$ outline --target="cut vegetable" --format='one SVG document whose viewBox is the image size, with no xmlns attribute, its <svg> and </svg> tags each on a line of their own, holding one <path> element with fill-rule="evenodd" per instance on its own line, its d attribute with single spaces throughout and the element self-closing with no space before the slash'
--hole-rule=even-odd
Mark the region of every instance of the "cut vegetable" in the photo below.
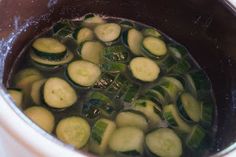
<svg viewBox="0 0 236 157">
<path fill-rule="evenodd" d="M 160 116 L 161 114 L 161 109 L 157 107 L 157 105 L 153 102 L 149 100 L 144 100 L 141 99 L 134 101 L 132 109 L 142 112 L 148 119 L 151 125 L 151 126 L 155 126 L 159 124 L 160 124 L 161 120 L 162 121 Z"/>
<path fill-rule="evenodd" d="M 106 23 L 104 24 L 98 25 L 95 29 L 94 31 L 96 35 L 98 38 L 99 39 L 104 42 L 110 42 L 115 40 L 119 37 L 121 32 L 121 28 L 118 24 L 114 23 Z"/>
<path fill-rule="evenodd" d="M 114 122 L 107 119 L 102 119 L 104 118 L 97 120 L 92 129 L 89 146 L 89 150 L 97 154 L 102 155 L 106 152 L 108 145 L 108 144 L 110 137 L 116 128 L 116 126 Z"/>
<path fill-rule="evenodd" d="M 150 59 L 143 57 L 137 57 L 133 59 L 132 59 L 129 65 L 132 75 L 137 79 L 146 82 L 151 82 L 157 79 L 158 76 L 160 72 L 160 69 L 158 65 Z"/>
<path fill-rule="evenodd" d="M 160 58 L 160 60 L 157 60 L 157 63 L 161 68 L 163 72 L 168 73 L 172 70 L 174 66 L 178 63 L 173 56 L 169 55 L 164 56 L 166 57 Z"/>
<path fill-rule="evenodd" d="M 40 127 L 49 133 L 51 133 L 53 131 L 55 123 L 55 120 L 53 114 L 51 112 L 44 108 L 43 107 L 33 106 L 34 107 L 27 108 L 24 112 L 28 117 Z"/>
<path fill-rule="evenodd" d="M 77 100 L 77 95 L 74 89 L 64 80 L 60 78 L 56 77 L 50 77 L 45 83 L 43 87 L 43 99 L 46 104 L 51 107 L 56 108 L 65 108 L 73 105 Z"/>
<path fill-rule="evenodd" d="M 10 88 L 6 90 L 8 91 L 8 92 L 15 103 L 18 107 L 22 107 L 23 99 L 23 93 L 21 89 L 18 89 L 14 88 L 16 89 Z"/>
<path fill-rule="evenodd" d="M 200 120 L 201 110 L 200 103 L 190 94 L 185 92 L 183 93 L 179 96 L 179 97 L 177 101 L 177 106 L 179 111 L 184 118 L 185 119 L 190 121 L 199 122 Z"/>
<path fill-rule="evenodd" d="M 165 43 L 165 42 L 158 38 L 150 36 L 146 37 L 145 37 L 142 42 L 143 48 L 146 49 L 142 52 L 146 52 L 147 56 L 153 56 L 158 58 L 163 56 L 167 54 L 167 49 Z"/>
<path fill-rule="evenodd" d="M 92 40 L 94 37 L 93 31 L 90 29 L 85 27 L 83 28 L 78 29 L 74 32 L 73 36 L 76 40 L 78 44 L 79 44 L 86 41 Z"/>
<path fill-rule="evenodd" d="M 141 130 L 135 127 L 123 127 L 114 131 L 110 139 L 109 144 L 110 149 L 116 152 L 117 152 L 133 156 L 137 155 L 141 155 L 143 151 L 144 134 L 143 133 Z"/>
<path fill-rule="evenodd" d="M 103 18 L 98 15 L 92 14 L 87 14 L 84 19 L 83 24 L 86 26 L 90 26 L 91 27 L 96 25 L 105 23 L 107 21 L 103 20 Z"/>
<path fill-rule="evenodd" d="M 190 134 L 189 135 L 186 140 L 186 144 L 189 148 L 195 150 L 193 149 L 198 149 L 201 145 L 203 141 L 206 134 L 204 129 L 199 126 L 200 125 L 195 125 L 192 130 Z"/>
<path fill-rule="evenodd" d="M 40 57 L 52 60 L 63 59 L 66 54 L 67 50 L 65 46 L 57 40 L 53 38 L 38 38 L 33 42 L 32 47 L 34 51 L 35 54 Z"/>
<path fill-rule="evenodd" d="M 87 121 L 84 119 L 80 117 L 68 117 L 66 118 L 61 120 L 57 126 L 56 129 L 56 134 L 58 138 L 64 142 L 72 145 L 76 148 L 82 148 L 87 142 L 90 136 L 90 127 Z"/>
<path fill-rule="evenodd" d="M 82 60 L 77 60 L 79 61 L 75 61 L 69 64 L 67 68 L 67 74 L 71 81 L 72 81 L 76 84 L 82 86 L 88 87 L 93 85 L 99 78 L 101 74 L 101 72 L 100 68 L 96 65 L 90 62 Z"/>
<path fill-rule="evenodd" d="M 46 79 L 42 79 L 42 80 L 35 81 L 32 85 L 31 92 L 30 94 L 32 99 L 35 104 L 40 105 L 41 103 L 41 90 L 40 92 L 42 85 L 43 87 L 44 82 L 45 84 Z"/>
<path fill-rule="evenodd" d="M 180 139 L 175 133 L 174 131 L 168 128 L 160 128 L 147 134 L 145 138 L 145 142 L 148 149 L 150 151 L 157 156 L 164 157 L 180 157 L 182 154 L 182 143 Z"/>
<path fill-rule="evenodd" d="M 184 132 L 185 133 L 189 133 L 191 132 L 191 128 L 187 123 L 182 120 L 178 113 L 177 108 L 175 105 L 171 104 L 164 106 L 163 111 L 163 115 L 166 120 L 170 126 L 175 128 L 179 130 Z"/>
<path fill-rule="evenodd" d="M 131 51 L 134 55 L 140 55 L 142 54 L 141 51 L 142 53 L 141 49 L 141 45 L 143 38 L 143 37 L 142 33 L 137 30 L 133 28 L 131 29 L 127 31 L 129 32 L 125 32 L 123 36 L 123 39 L 126 44 L 127 42 L 127 44 Z"/>
<path fill-rule="evenodd" d="M 167 104 L 165 103 L 167 102 L 166 99 L 169 100 L 165 91 L 161 86 L 158 85 L 154 87 L 153 88 L 148 90 L 145 95 L 145 96 L 150 97 L 154 99 L 162 104 L 162 106 Z"/>
<path fill-rule="evenodd" d="M 103 48 L 104 48 L 102 44 L 100 42 L 94 41 L 87 41 L 89 42 L 85 42 L 82 46 L 81 51 L 81 57 L 85 60 L 87 60 L 91 62 L 96 64 L 100 64 L 102 60 L 102 56 Z"/>
<path fill-rule="evenodd" d="M 68 63 L 74 58 L 74 54 L 70 52 L 68 52 L 65 56 L 65 57 L 60 60 L 49 60 L 38 56 L 34 53 L 32 52 L 30 53 L 30 57 L 34 62 L 44 65 L 51 66 L 62 65 Z"/>
<path fill-rule="evenodd" d="M 160 37 L 161 35 L 156 29 L 152 28 L 147 28 L 143 30 L 143 35 L 146 36 Z"/>
<path fill-rule="evenodd" d="M 104 49 L 104 53 L 103 53 L 105 58 L 113 62 L 127 62 L 129 59 L 129 52 L 130 54 L 129 50 L 122 45 L 116 45 L 114 46 L 107 47 Z"/>
<path fill-rule="evenodd" d="M 182 46 L 174 44 L 169 44 L 168 47 L 168 49 L 173 56 L 177 59 L 181 59 L 188 54 L 187 50 Z"/>
<path fill-rule="evenodd" d="M 144 131 L 146 131 L 148 127 L 148 122 L 145 116 L 141 112 L 137 112 L 133 110 L 128 110 L 126 111 L 120 112 L 117 116 L 115 121 L 116 121 L 117 126 L 120 127 L 131 126 L 136 127 Z"/>
</svg>

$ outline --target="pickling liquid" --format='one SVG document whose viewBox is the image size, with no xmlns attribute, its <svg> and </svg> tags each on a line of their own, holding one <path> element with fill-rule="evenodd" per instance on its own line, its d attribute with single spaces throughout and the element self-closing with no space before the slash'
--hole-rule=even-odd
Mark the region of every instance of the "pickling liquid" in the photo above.
<svg viewBox="0 0 236 157">
<path fill-rule="evenodd" d="M 84 42 L 80 43 L 77 42 L 73 35 L 77 29 L 86 27 L 94 31 L 95 27 L 104 23 L 90 24 L 84 24 L 84 20 L 86 16 L 72 20 L 64 20 L 60 21 L 45 32 L 43 32 L 36 37 L 32 37 L 32 42 L 28 44 L 23 50 L 21 54 L 25 56 L 22 61 L 18 72 L 27 68 L 34 68 L 40 71 L 45 79 L 52 77 L 58 77 L 64 79 L 73 87 L 77 94 L 78 98 L 77 102 L 68 108 L 59 109 L 51 107 L 42 102 L 39 106 L 41 106 L 52 112 L 55 118 L 55 126 L 51 136 L 56 136 L 55 129 L 59 121 L 67 117 L 74 116 L 82 117 L 87 120 L 91 129 L 98 118 L 104 118 L 109 119 L 115 122 L 116 115 L 122 111 L 128 109 L 132 109 L 133 102 L 139 99 L 149 99 L 148 91 L 159 84 L 161 79 L 166 76 L 171 77 L 178 78 L 184 87 L 183 91 L 176 93 L 176 100 L 172 100 L 169 95 L 167 96 L 165 102 L 176 105 L 178 96 L 184 91 L 191 93 L 196 98 L 198 102 L 211 104 L 212 112 L 209 112 L 212 120 L 208 126 L 204 125 L 201 121 L 197 122 L 191 122 L 187 121 L 180 115 L 181 118 L 191 127 L 197 124 L 201 126 L 205 131 L 205 136 L 198 148 L 194 149 L 190 148 L 186 143 L 186 140 L 189 134 L 184 133 L 177 128 L 169 124 L 163 115 L 163 108 L 164 104 L 156 98 L 152 100 L 156 102 L 157 106 L 160 110 L 162 122 L 156 126 L 149 126 L 147 131 L 143 132 L 146 136 L 153 128 L 164 127 L 171 128 L 179 137 L 181 139 L 183 151 L 182 156 L 189 156 L 189 157 L 206 155 L 211 146 L 211 142 L 214 134 L 213 130 L 214 110 L 215 103 L 210 81 L 205 73 L 191 55 L 186 48 L 159 30 L 147 25 L 134 21 L 126 19 L 113 17 L 101 17 L 105 23 L 117 23 L 121 28 L 119 38 L 114 41 L 108 42 L 104 42 L 102 41 L 94 35 L 92 41 L 99 41 L 105 48 L 120 45 L 124 46 L 129 54 L 124 54 L 126 60 L 117 61 L 111 56 L 101 56 L 113 62 L 118 62 L 126 65 L 126 69 L 123 71 L 115 71 L 104 70 L 103 62 L 98 65 L 101 68 L 102 74 L 100 78 L 94 85 L 87 87 L 78 86 L 69 79 L 66 73 L 67 66 L 72 62 L 78 60 L 84 60 L 80 52 Z M 137 56 L 137 55 L 131 52 L 129 45 L 125 42 L 124 32 L 126 32 L 133 27 L 140 32 L 144 38 L 147 36 L 152 36 L 152 34 L 145 34 L 143 30 L 151 28 L 159 32 L 160 36 L 156 37 L 163 41 L 167 47 L 167 51 L 166 55 L 160 57 L 156 57 L 145 52 L 139 55 L 138 56 L 143 56 L 152 60 L 160 67 L 160 73 L 157 79 L 151 82 L 144 82 L 133 77 L 129 67 L 129 62 Z M 51 37 L 57 39 L 66 46 L 67 50 L 73 53 L 74 55 L 73 59 L 68 63 L 61 65 L 50 66 L 41 64 L 36 62 L 29 56 L 32 51 L 32 43 L 36 39 L 41 37 Z M 112 114 L 104 115 L 99 108 L 86 109 L 86 106 L 90 100 L 89 95 L 95 91 L 100 92 L 109 97 L 113 103 L 113 107 L 105 106 L 104 110 L 108 110 L 112 112 Z M 201 74 L 201 77 L 197 77 L 204 86 L 194 90 L 192 87 L 191 80 L 189 84 L 189 76 L 194 76 L 195 73 Z M 36 106 L 31 97 L 25 97 L 21 107 L 23 111 L 32 106 Z M 113 151 L 107 146 L 106 153 L 102 156 L 135 156 Z M 129 89 L 127 86 L 137 88 L 137 91 L 133 93 L 132 97 L 127 100 L 124 100 L 126 93 Z M 143 144 L 144 151 L 138 156 L 155 156 L 147 149 L 144 139 Z M 80 150 L 90 152 L 89 147 L 89 140 L 86 145 Z M 116 85 L 118 77 L 122 78 L 121 84 Z M 13 80 L 11 86 L 13 88 L 18 88 L 15 82 Z M 61 22 L 65 26 L 59 26 Z M 188 64 L 181 66 L 183 62 Z M 168 91 L 166 91 L 166 95 L 168 95 Z"/>
</svg>

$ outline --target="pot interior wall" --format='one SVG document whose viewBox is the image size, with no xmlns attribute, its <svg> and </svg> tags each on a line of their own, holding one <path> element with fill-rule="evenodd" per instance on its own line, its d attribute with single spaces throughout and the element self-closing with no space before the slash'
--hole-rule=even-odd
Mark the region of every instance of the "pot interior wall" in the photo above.
<svg viewBox="0 0 236 157">
<path fill-rule="evenodd" d="M 5 10 L 0 16 L 0 21 L 5 21 L 0 24 L 0 28 L 3 28 L 0 34 L 7 36 L 9 32 L 13 31 L 11 27 L 7 27 L 18 17 L 22 26 L 26 19 L 31 18 L 30 25 L 27 30 L 22 32 L 16 39 L 6 61 L 4 75 L 4 84 L 8 87 L 11 78 L 8 74 L 14 63 L 16 57 L 25 45 L 36 35 L 61 18 L 72 18 L 79 17 L 89 12 L 97 13 L 112 16 L 122 17 L 139 21 L 157 28 L 161 30 L 177 41 L 186 46 L 192 55 L 207 73 L 212 82 L 217 104 L 217 123 L 218 129 L 215 142 L 211 152 L 213 154 L 225 148 L 233 143 L 236 139 L 236 127 L 235 123 L 236 119 L 236 91 L 236 71 L 236 49 L 235 45 L 236 37 L 236 18 L 219 2 L 211 0 L 188 0 L 184 1 L 162 0 L 117 0 L 113 1 L 105 0 L 89 0 L 85 1 L 81 0 L 72 0 L 62 1 L 52 0 L 48 1 L 46 0 L 31 2 L 27 3 L 22 0 L 21 8 L 17 4 L 13 6 L 14 0 L 0 2 L 0 10 Z M 16 65 L 24 63 L 19 62 Z M 17 71 L 16 67 L 13 72 Z M 21 58 L 25 58 L 23 54 Z M 33 22 L 35 20 L 38 22 Z"/>
</svg>

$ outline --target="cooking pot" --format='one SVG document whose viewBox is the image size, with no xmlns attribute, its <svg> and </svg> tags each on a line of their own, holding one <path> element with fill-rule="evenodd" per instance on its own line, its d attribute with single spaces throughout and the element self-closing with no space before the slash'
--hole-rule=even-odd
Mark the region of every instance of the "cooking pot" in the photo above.
<svg viewBox="0 0 236 157">
<path fill-rule="evenodd" d="M 2 37 L 0 44 L 0 125 L 0 142 L 4 140 L 4 149 L 13 156 L 51 156 L 56 157 L 65 156 L 87 156 L 88 154 L 78 151 L 49 135 L 34 124 L 16 107 L 6 92 L 6 88 L 11 80 L 11 75 L 17 71 L 19 66 L 25 63 L 20 62 L 26 56 L 20 53 L 23 48 L 32 38 L 48 28 L 54 23 L 59 20 L 65 18 L 69 19 L 79 17 L 89 12 L 131 19 L 153 26 L 161 30 L 177 41 L 186 46 L 190 53 L 207 73 L 212 82 L 215 97 L 217 106 L 216 111 L 217 118 L 215 120 L 217 125 L 214 143 L 207 156 L 236 156 L 236 61 L 236 19 L 234 9 L 232 5 L 226 1 L 206 0 L 187 0 L 183 1 L 163 0 L 65 0 L 0 0 L 0 37 Z"/>
</svg>

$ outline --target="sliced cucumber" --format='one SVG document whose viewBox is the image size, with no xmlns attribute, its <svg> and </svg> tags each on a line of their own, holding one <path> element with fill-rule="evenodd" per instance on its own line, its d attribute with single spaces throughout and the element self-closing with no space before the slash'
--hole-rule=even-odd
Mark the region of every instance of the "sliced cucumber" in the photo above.
<svg viewBox="0 0 236 157">
<path fill-rule="evenodd" d="M 178 94 L 184 90 L 184 88 L 181 82 L 177 79 L 173 77 L 167 76 L 163 77 L 162 77 L 158 83 L 168 94 L 170 98 L 170 102 L 175 102 L 178 95 Z"/>
<path fill-rule="evenodd" d="M 213 121 L 214 108 L 212 104 L 213 103 L 204 102 L 202 103 L 201 104 L 201 115 L 200 117 L 201 123 L 204 127 L 208 127 L 207 128 L 211 126 Z"/>
<path fill-rule="evenodd" d="M 78 44 L 79 44 L 86 41 L 92 40 L 94 39 L 94 35 L 92 30 L 88 28 L 85 27 L 75 30 L 75 33 L 74 31 L 73 36 L 76 40 Z"/>
<path fill-rule="evenodd" d="M 142 42 L 142 47 L 143 45 L 144 51 L 142 52 L 146 52 L 147 56 L 153 56 L 158 58 L 163 56 L 167 54 L 167 50 L 165 42 L 158 38 L 150 36 L 148 36 L 144 38 Z"/>
<path fill-rule="evenodd" d="M 76 60 L 78 61 L 74 61 L 68 65 L 67 70 L 67 74 L 70 80 L 76 84 L 80 86 L 83 86 L 88 87 L 93 85 L 99 78 L 101 74 L 101 70 L 100 69 L 97 65 L 87 61 L 81 60 Z"/>
<path fill-rule="evenodd" d="M 154 99 L 157 99 L 155 100 L 159 102 L 163 105 L 166 105 L 167 94 L 166 93 L 165 89 L 164 89 L 160 86 L 158 85 L 154 87 L 153 88 L 148 90 L 145 94 L 145 96 L 150 97 Z"/>
<path fill-rule="evenodd" d="M 200 103 L 190 94 L 185 92 L 183 92 L 179 97 L 177 101 L 177 106 L 180 113 L 184 118 L 185 119 L 191 121 L 198 122 L 200 121 L 201 111 Z"/>
<path fill-rule="evenodd" d="M 17 88 L 19 88 L 23 90 L 23 94 L 25 95 L 25 98 L 28 98 L 30 96 L 31 86 L 32 88 L 32 83 L 38 80 L 43 79 L 43 77 L 41 73 L 37 70 L 33 68 L 27 68 L 17 73 L 14 80 L 15 80 L 16 89 Z M 29 99 L 25 99 L 26 101 Z"/>
<path fill-rule="evenodd" d="M 187 123 L 182 120 L 178 113 L 177 108 L 175 105 L 171 104 L 164 106 L 163 109 L 163 115 L 166 120 L 170 126 L 175 128 L 179 130 L 184 132 L 185 133 L 190 133 L 192 128 Z"/>
<path fill-rule="evenodd" d="M 122 45 L 116 45 L 114 46 L 107 47 L 104 49 L 104 53 L 103 54 L 105 58 L 113 62 L 127 62 L 129 59 L 129 50 Z"/>
<path fill-rule="evenodd" d="M 35 53 L 31 52 L 30 54 L 30 58 L 35 62 L 43 65 L 50 66 L 62 65 L 68 63 L 74 58 L 74 54 L 70 52 L 68 52 L 65 56 L 65 57 L 60 60 L 50 60 L 37 56 Z"/>
<path fill-rule="evenodd" d="M 114 81 L 116 77 L 116 76 L 110 74 L 104 73 L 99 80 L 97 80 L 93 87 L 93 88 L 98 89 L 107 89 Z"/>
<path fill-rule="evenodd" d="M 168 49 L 173 56 L 177 59 L 181 59 L 188 54 L 187 50 L 182 46 L 174 44 L 168 44 Z"/>
<path fill-rule="evenodd" d="M 33 52 L 40 57 L 52 60 L 62 59 L 66 55 L 67 49 L 64 45 L 57 40 L 53 38 L 38 38 L 33 42 L 32 47 L 34 51 Z"/>
<path fill-rule="evenodd" d="M 117 126 L 120 127 L 131 126 L 136 127 L 144 131 L 146 131 L 148 128 L 148 122 L 145 115 L 141 114 L 141 112 L 137 112 L 133 110 L 129 110 L 121 112 L 117 115 L 115 122 L 116 121 Z"/>
<path fill-rule="evenodd" d="M 136 79 L 146 82 L 151 82 L 157 79 L 160 72 L 160 69 L 158 65 L 153 61 L 152 60 L 145 57 L 134 57 L 130 62 L 129 66 L 132 74 Z"/>
<path fill-rule="evenodd" d="M 21 89 L 11 88 L 7 89 L 8 92 L 15 103 L 18 107 L 22 107 L 23 101 L 23 93 Z"/>
<path fill-rule="evenodd" d="M 205 130 L 198 125 L 195 125 L 192 130 L 190 134 L 188 136 L 186 140 L 186 144 L 189 148 L 195 150 L 193 149 L 198 149 L 201 145 L 204 140 L 206 134 Z"/>
<path fill-rule="evenodd" d="M 132 106 L 132 109 L 142 112 L 148 119 L 151 125 L 151 126 L 155 126 L 159 124 L 161 124 L 159 123 L 163 120 L 161 120 L 161 111 L 159 107 L 153 102 L 149 100 L 144 100 L 140 99 L 135 101 L 134 102 Z"/>
<path fill-rule="evenodd" d="M 162 128 L 155 130 L 146 135 L 145 140 L 146 145 L 149 151 L 150 151 L 157 156 L 164 157 L 180 157 L 182 154 L 182 143 L 180 139 L 175 133 L 174 131 L 168 128 Z"/>
<path fill-rule="evenodd" d="M 102 60 L 102 55 L 104 47 L 100 42 L 96 41 L 88 41 L 84 43 L 81 48 L 81 57 L 85 60 L 87 60 L 91 62 L 96 64 L 100 64 Z"/>
<path fill-rule="evenodd" d="M 127 66 L 125 65 L 127 64 L 113 62 L 109 61 L 105 61 L 101 66 L 102 71 L 110 73 L 118 73 L 123 72 L 125 71 Z"/>
<path fill-rule="evenodd" d="M 195 96 L 197 96 L 197 92 L 200 90 L 208 90 L 212 87 L 211 86 L 210 82 L 206 74 L 202 70 L 200 71 L 192 71 L 187 74 L 186 75 L 186 82 L 188 90 Z"/>
<path fill-rule="evenodd" d="M 147 28 L 142 31 L 142 32 L 144 36 L 150 36 L 157 37 L 157 38 L 161 36 L 161 35 L 156 29 L 152 28 Z"/>
<path fill-rule="evenodd" d="M 106 22 L 101 16 L 93 14 L 88 14 L 84 17 L 83 24 L 83 25 L 92 27 L 93 26 L 100 24 L 102 24 Z"/>
<path fill-rule="evenodd" d="M 100 116 L 102 116 L 110 118 L 113 116 L 114 110 L 113 106 L 110 106 L 112 105 L 100 99 L 91 99 L 89 100 L 83 104 L 83 107 L 82 112 L 85 116 L 86 117 L 90 119 L 94 119 Z"/>
<path fill-rule="evenodd" d="M 140 88 L 139 87 L 138 85 L 133 84 L 129 84 L 127 87 L 127 88 L 122 97 L 122 98 L 125 102 L 129 102 L 129 103 L 133 101 L 138 93 Z"/>
<path fill-rule="evenodd" d="M 76 148 L 82 148 L 87 142 L 90 136 L 90 127 L 87 121 L 84 119 L 80 117 L 68 117 L 64 119 L 60 120 L 56 128 L 56 134 L 58 138 L 64 142 L 74 146 Z"/>
<path fill-rule="evenodd" d="M 143 37 L 142 33 L 137 30 L 133 28 L 129 30 L 123 34 L 123 41 L 127 44 L 131 51 L 134 55 L 140 55 L 142 54 L 141 45 L 143 38 Z"/>
<path fill-rule="evenodd" d="M 111 42 L 119 38 L 121 32 L 121 28 L 120 25 L 119 25 L 115 23 L 104 23 L 106 24 L 101 24 L 97 26 L 94 30 L 95 33 L 98 38 L 99 39 L 104 42 Z"/>
<path fill-rule="evenodd" d="M 112 134 L 116 128 L 116 126 L 114 122 L 110 120 L 102 118 L 102 119 L 97 120 L 92 129 L 91 134 L 89 146 L 89 149 L 90 151 L 100 155 L 103 155 L 106 151 L 108 146 L 109 140 Z"/>
<path fill-rule="evenodd" d="M 77 95 L 75 91 L 70 85 L 69 83 L 62 79 L 57 77 L 50 77 L 45 83 L 43 87 L 43 99 L 46 104 L 51 107 L 56 108 L 65 108 L 70 106 L 74 104 L 77 100 Z"/>
<path fill-rule="evenodd" d="M 28 117 L 40 127 L 49 133 L 51 133 L 53 131 L 55 123 L 55 119 L 52 113 L 46 109 L 42 107 L 34 106 L 33 107 L 27 108 L 24 112 Z"/>
<path fill-rule="evenodd" d="M 45 82 L 46 80 L 47 79 L 43 79 L 41 80 L 35 81 L 32 85 L 31 92 L 30 94 L 32 99 L 35 104 L 40 105 L 41 103 L 41 88 Z"/>
<path fill-rule="evenodd" d="M 143 131 L 135 127 L 123 127 L 114 131 L 110 139 L 109 144 L 110 149 L 116 152 L 117 152 L 130 155 L 133 156 L 137 155 L 141 155 L 143 151 L 144 136 Z"/>
<path fill-rule="evenodd" d="M 126 30 L 127 29 L 134 28 L 135 26 L 135 24 L 131 21 L 122 20 L 119 24 L 120 24 L 122 28 Z"/>
</svg>

